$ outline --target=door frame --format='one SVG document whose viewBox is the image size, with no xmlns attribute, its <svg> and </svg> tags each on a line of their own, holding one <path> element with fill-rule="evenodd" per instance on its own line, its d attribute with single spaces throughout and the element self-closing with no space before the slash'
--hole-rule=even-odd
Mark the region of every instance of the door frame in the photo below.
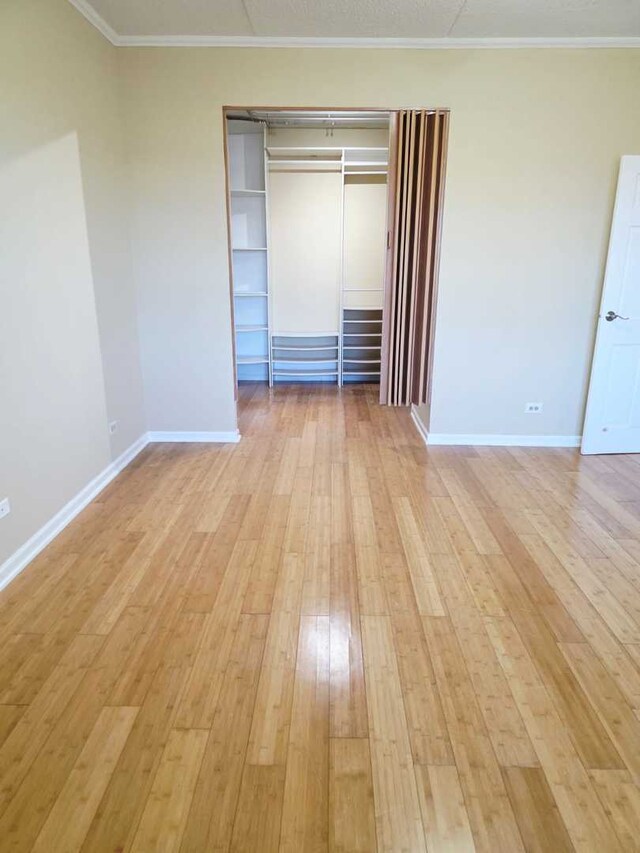
<svg viewBox="0 0 640 853">
<path fill-rule="evenodd" d="M 307 106 L 227 104 L 222 108 L 225 181 L 225 192 L 229 291 L 234 387 L 234 397 L 237 409 L 238 393 L 233 284 L 233 256 L 231 244 L 231 196 L 227 124 L 229 113 L 253 110 L 259 112 L 326 112 L 335 113 L 380 112 L 389 114 L 389 162 L 387 183 L 388 193 L 385 272 L 383 286 L 383 318 L 381 342 L 380 392 L 380 403 L 384 404 L 386 400 L 383 391 L 387 384 L 389 357 L 388 347 L 389 333 L 389 313 L 391 301 L 390 285 L 396 236 L 395 215 L 396 196 L 395 191 L 395 178 L 397 171 L 397 133 L 399 112 L 405 109 L 422 109 L 428 111 L 436 109 L 428 107 L 340 106 Z M 432 386 L 434 345 L 435 337 L 438 281 L 437 274 L 431 300 L 430 321 L 430 334 L 428 358 L 428 405 L 430 406 Z M 439 266 L 440 245 L 438 245 L 435 263 Z M 441 227 L 442 205 L 439 216 Z"/>
</svg>

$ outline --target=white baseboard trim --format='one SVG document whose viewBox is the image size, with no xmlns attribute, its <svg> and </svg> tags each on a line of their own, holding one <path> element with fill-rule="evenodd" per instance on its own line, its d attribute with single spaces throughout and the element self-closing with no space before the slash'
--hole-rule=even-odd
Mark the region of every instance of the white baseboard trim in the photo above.
<svg viewBox="0 0 640 853">
<path fill-rule="evenodd" d="M 239 431 L 151 431 L 147 433 L 148 438 L 148 442 L 153 443 L 163 442 L 174 443 L 238 443 L 241 437 Z"/>
<path fill-rule="evenodd" d="M 412 406 L 411 415 L 412 419 L 425 444 L 432 446 L 476 446 L 562 448 L 573 448 L 580 447 L 582 437 L 578 435 L 531 435 L 509 434 L 437 434 L 428 432 Z"/>
<path fill-rule="evenodd" d="M 575 448 L 580 446 L 581 436 L 561 435 L 541 435 L 499 434 L 495 435 L 487 434 L 437 434 L 429 433 L 426 443 L 432 446 L 476 446 L 562 448 Z"/>
<path fill-rule="evenodd" d="M 425 444 L 429 444 L 429 435 L 426 427 L 417 413 L 416 408 L 412 403 L 410 411 L 412 420 Z"/>
<path fill-rule="evenodd" d="M 121 471 L 144 449 L 148 442 L 146 432 L 82 489 L 25 543 L 0 566 L 0 589 L 2 589 L 30 563 Z"/>
</svg>

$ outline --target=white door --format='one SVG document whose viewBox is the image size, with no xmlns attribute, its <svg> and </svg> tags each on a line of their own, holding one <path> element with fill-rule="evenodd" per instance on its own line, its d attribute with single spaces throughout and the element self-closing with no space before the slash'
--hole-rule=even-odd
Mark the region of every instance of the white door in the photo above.
<svg viewBox="0 0 640 853">
<path fill-rule="evenodd" d="M 640 453 L 640 156 L 623 156 L 621 162 L 597 332 L 582 443 L 582 454 L 610 453 Z"/>
</svg>

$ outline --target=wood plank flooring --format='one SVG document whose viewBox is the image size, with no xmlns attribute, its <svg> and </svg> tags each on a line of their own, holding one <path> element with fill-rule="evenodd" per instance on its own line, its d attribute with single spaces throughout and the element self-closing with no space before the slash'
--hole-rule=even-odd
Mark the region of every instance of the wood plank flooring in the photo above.
<svg viewBox="0 0 640 853">
<path fill-rule="evenodd" d="M 576 450 L 424 447 L 406 411 L 378 407 L 375 388 L 243 387 L 240 402 L 241 442 L 237 445 L 157 445 L 149 447 L 0 595 L 0 851 L 80 851 L 412 851 L 627 851 L 640 849 L 640 456 L 581 458 Z"/>
</svg>

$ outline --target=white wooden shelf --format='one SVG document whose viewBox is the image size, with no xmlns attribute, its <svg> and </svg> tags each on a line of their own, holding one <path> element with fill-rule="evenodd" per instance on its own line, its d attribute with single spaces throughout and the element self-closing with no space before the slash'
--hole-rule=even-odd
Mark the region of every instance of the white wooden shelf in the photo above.
<svg viewBox="0 0 640 853">
<path fill-rule="evenodd" d="M 267 252 L 267 247 L 232 247 L 232 252 Z"/>
<path fill-rule="evenodd" d="M 237 188 L 230 191 L 232 196 L 243 197 L 258 197 L 266 195 L 266 190 L 254 189 L 245 189 Z"/>
<path fill-rule="evenodd" d="M 238 355 L 236 360 L 238 364 L 259 364 L 268 363 L 268 356 L 259 355 L 253 356 Z"/>
<path fill-rule="evenodd" d="M 236 325 L 236 332 L 255 332 L 268 331 L 268 325 Z"/>
<path fill-rule="evenodd" d="M 338 371 L 319 371 L 293 370 L 281 370 L 274 367 L 273 372 L 274 377 L 281 376 L 286 376 L 305 377 L 310 378 L 322 376 L 338 376 Z"/>
<path fill-rule="evenodd" d="M 338 349 L 338 343 L 334 346 L 307 346 L 303 347 L 299 346 L 281 346 L 273 343 L 273 349 L 280 351 L 300 351 L 302 348 L 306 351 L 315 351 L 334 350 L 334 351 Z"/>
<path fill-rule="evenodd" d="M 274 356 L 274 361 L 276 361 L 280 364 L 298 364 L 302 363 L 319 364 L 334 363 L 338 361 L 337 346 L 335 357 L 321 358 L 312 358 L 303 356 L 286 358 Z"/>
<path fill-rule="evenodd" d="M 269 292 L 257 291 L 253 292 L 249 291 L 234 291 L 234 297 L 267 297 Z"/>
</svg>

